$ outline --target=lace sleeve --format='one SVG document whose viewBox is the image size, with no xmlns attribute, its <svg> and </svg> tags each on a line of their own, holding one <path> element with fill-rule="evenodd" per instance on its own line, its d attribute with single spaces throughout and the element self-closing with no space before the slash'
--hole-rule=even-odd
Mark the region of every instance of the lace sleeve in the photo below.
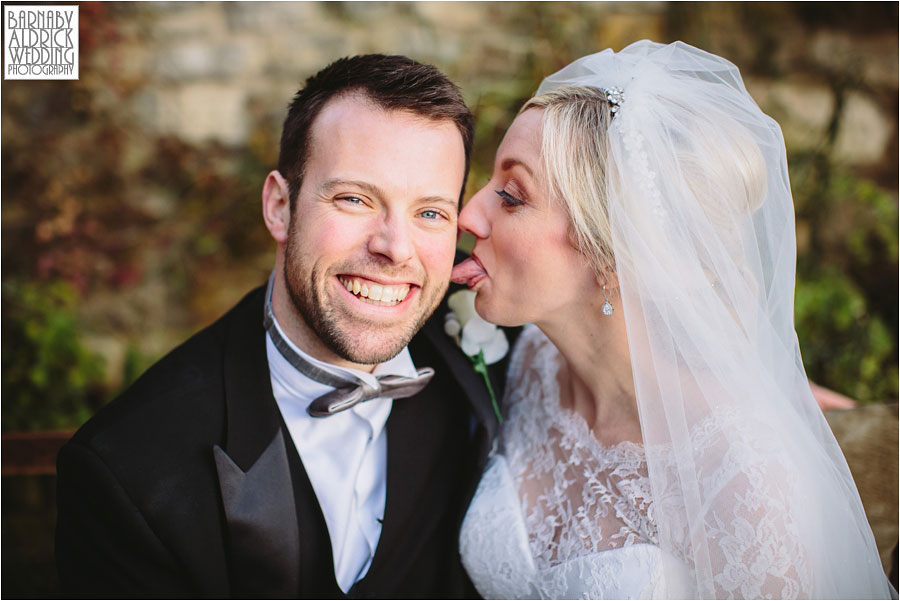
<svg viewBox="0 0 900 601">
<path fill-rule="evenodd" d="M 683 495 L 698 494 L 701 508 L 700 515 L 688 516 L 685 529 L 677 534 L 682 537 L 685 557 L 693 566 L 701 596 L 722 599 L 749 598 L 778 599 L 811 598 L 811 576 L 807 560 L 811 541 L 806 537 L 809 507 L 799 507 L 803 494 L 803 479 L 798 477 L 796 467 L 784 458 L 785 449 L 774 438 L 765 435 L 767 425 L 720 416 L 706 422 L 692 437 L 692 455 L 697 465 L 705 466 L 695 488 L 684 482 Z"/>
<path fill-rule="evenodd" d="M 702 515 L 709 545 L 710 570 L 716 598 L 778 598 L 783 599 L 810 598 L 810 575 L 807 568 L 807 552 L 804 547 L 800 524 L 796 521 L 803 509 L 797 506 L 800 483 L 790 468 L 774 450 L 780 448 L 769 440 L 749 437 L 746 429 L 735 425 L 718 435 L 706 452 L 722 457 L 720 466 L 708 484 L 709 509 Z"/>
</svg>

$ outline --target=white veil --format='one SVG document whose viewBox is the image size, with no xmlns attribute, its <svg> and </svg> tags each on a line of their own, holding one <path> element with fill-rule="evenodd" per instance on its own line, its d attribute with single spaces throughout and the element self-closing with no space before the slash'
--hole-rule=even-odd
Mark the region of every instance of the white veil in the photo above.
<svg viewBox="0 0 900 601">
<path fill-rule="evenodd" d="M 737 67 L 724 59 L 679 42 L 667 46 L 642 40 L 615 54 L 610 50 L 584 57 L 544 80 L 536 94 L 569 85 L 622 90 L 622 103 L 610 122 L 607 151 L 608 197 L 613 249 L 628 336 L 643 437 L 654 499 L 652 516 L 659 528 L 660 547 L 673 562 L 666 575 L 674 580 L 689 566 L 691 595 L 703 598 L 752 597 L 872 598 L 892 596 L 864 511 L 845 459 L 810 392 L 794 328 L 795 238 L 793 208 L 783 138 L 778 124 L 762 112 L 745 89 Z"/>
</svg>

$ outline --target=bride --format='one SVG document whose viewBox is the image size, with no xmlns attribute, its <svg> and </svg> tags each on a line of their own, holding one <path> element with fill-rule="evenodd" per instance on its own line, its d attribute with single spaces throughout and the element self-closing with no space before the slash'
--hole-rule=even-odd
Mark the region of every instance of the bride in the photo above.
<svg viewBox="0 0 900 601">
<path fill-rule="evenodd" d="M 511 359 L 501 436 L 464 521 L 460 537 L 463 562 L 480 593 L 487 598 L 874 598 L 892 595 L 847 464 L 811 394 L 803 368 L 793 324 L 795 237 L 784 144 L 778 124 L 762 113 L 747 92 L 734 64 L 680 42 L 665 46 L 643 40 L 615 54 L 609 50 L 582 58 L 545 80 L 519 113 L 498 149 L 492 180 L 463 208 L 459 227 L 477 237 L 472 258 L 455 268 L 453 277 L 477 291 L 476 311 L 488 321 L 510 327 L 527 323 Z"/>
</svg>

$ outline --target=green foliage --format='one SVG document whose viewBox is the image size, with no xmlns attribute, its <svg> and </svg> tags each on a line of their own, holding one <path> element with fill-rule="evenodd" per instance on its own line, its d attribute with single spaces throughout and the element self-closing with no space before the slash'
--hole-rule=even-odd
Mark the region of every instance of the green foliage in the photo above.
<svg viewBox="0 0 900 601">
<path fill-rule="evenodd" d="M 846 275 L 831 267 L 825 267 L 798 281 L 795 300 L 796 327 L 806 370 L 812 379 L 822 385 L 842 392 L 860 400 L 883 400 L 897 397 L 896 333 L 892 334 L 882 318 L 871 311 L 862 290 Z"/>
<path fill-rule="evenodd" d="M 103 360 L 80 343 L 76 312 L 76 291 L 65 282 L 16 284 L 3 283 L 2 374 L 2 430 L 60 429 L 77 427 L 92 415 L 104 400 Z"/>
<path fill-rule="evenodd" d="M 122 369 L 122 383 L 121 390 L 123 391 L 129 386 L 151 365 L 153 361 L 142 353 L 134 346 L 129 346 L 126 351 Z"/>
<path fill-rule="evenodd" d="M 853 210 L 853 228 L 847 232 L 846 247 L 850 259 L 859 264 L 869 266 L 885 260 L 896 262 L 898 258 L 898 206 L 896 198 L 870 181 L 857 179 L 844 175 L 833 178 L 833 194 L 839 204 L 851 206 Z"/>
<path fill-rule="evenodd" d="M 807 233 L 800 237 L 795 304 L 796 327 L 805 366 L 812 380 L 862 401 L 883 401 L 898 398 L 897 339 L 898 207 L 896 196 L 872 182 L 835 169 L 824 155 L 792 156 L 792 172 L 799 230 Z"/>
</svg>

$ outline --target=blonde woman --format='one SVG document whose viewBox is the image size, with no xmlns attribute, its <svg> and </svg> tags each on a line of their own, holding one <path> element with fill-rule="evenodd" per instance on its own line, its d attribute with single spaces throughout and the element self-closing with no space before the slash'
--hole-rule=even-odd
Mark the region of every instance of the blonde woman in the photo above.
<svg viewBox="0 0 900 601">
<path fill-rule="evenodd" d="M 583 58 L 547 78 L 513 123 L 498 150 L 491 182 L 471 199 L 460 216 L 460 227 L 477 237 L 472 258 L 455 268 L 454 277 L 477 291 L 476 309 L 488 322 L 511 326 L 529 324 L 517 342 L 511 363 L 500 439 L 465 519 L 460 538 L 463 562 L 480 593 L 487 598 L 872 598 L 892 595 L 847 464 L 809 390 L 793 326 L 795 244 L 792 205 L 781 129 L 756 106 L 731 62 L 679 42 L 665 46 L 644 40 L 616 53 L 609 50 Z"/>
</svg>

